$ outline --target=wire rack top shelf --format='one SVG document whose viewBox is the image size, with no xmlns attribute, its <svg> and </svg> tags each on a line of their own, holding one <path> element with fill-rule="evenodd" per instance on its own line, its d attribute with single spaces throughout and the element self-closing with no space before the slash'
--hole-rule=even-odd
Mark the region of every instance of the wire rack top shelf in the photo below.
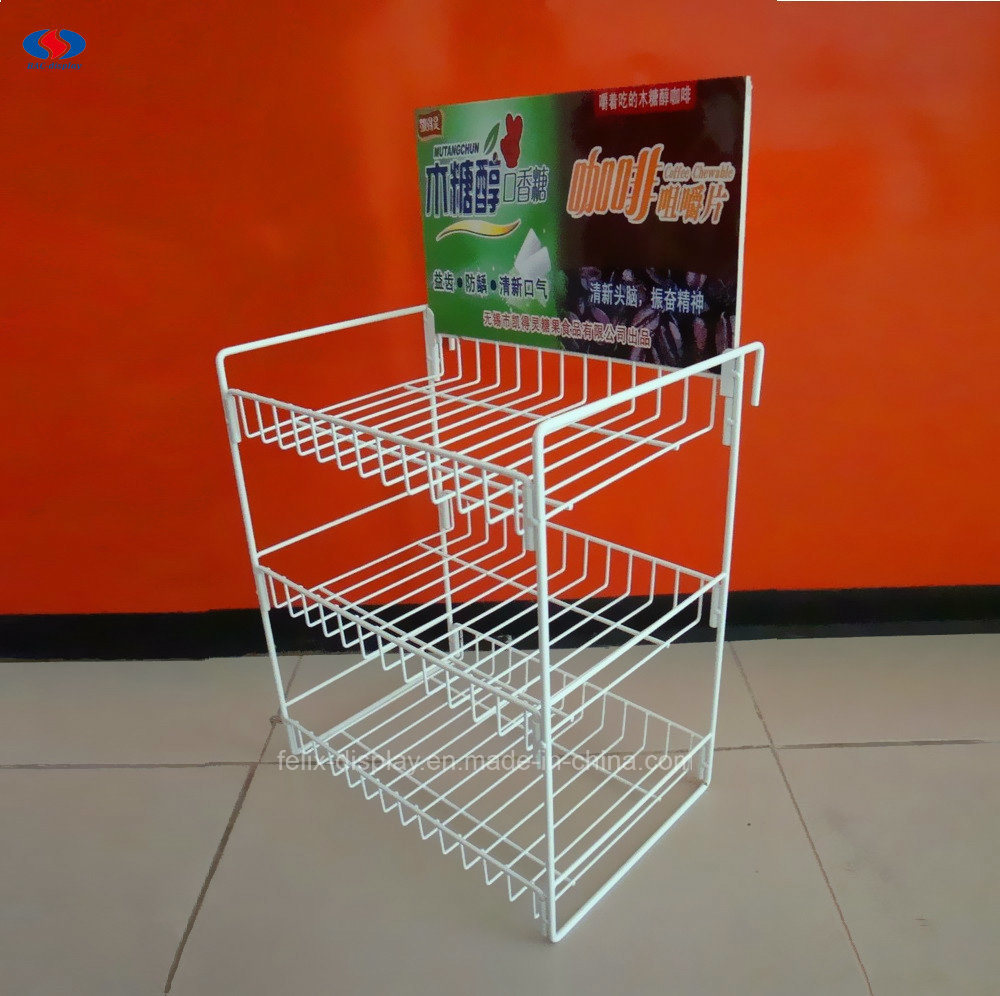
<svg viewBox="0 0 1000 996">
<path fill-rule="evenodd" d="M 437 503 L 454 500 L 459 513 L 483 508 L 488 518 L 512 516 L 521 533 L 534 467 L 534 443 L 540 433 L 545 439 L 545 503 L 548 516 L 564 510 L 640 467 L 712 431 L 720 421 L 718 398 L 726 394 L 724 379 L 711 375 L 730 354 L 673 372 L 626 360 L 451 336 L 427 334 L 430 374 L 322 408 L 310 408 L 245 390 L 227 388 L 232 431 L 368 477 L 378 477 L 385 486 L 414 494 L 429 492 Z"/>
</svg>

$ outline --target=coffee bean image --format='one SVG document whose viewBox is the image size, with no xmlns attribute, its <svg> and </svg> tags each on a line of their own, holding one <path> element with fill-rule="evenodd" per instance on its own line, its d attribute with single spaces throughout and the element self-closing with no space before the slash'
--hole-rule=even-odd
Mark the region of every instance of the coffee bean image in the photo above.
<svg viewBox="0 0 1000 996">
<path fill-rule="evenodd" d="M 624 267 L 606 270 L 595 266 L 585 266 L 565 274 L 567 310 L 560 312 L 561 316 L 573 320 L 637 329 L 649 334 L 649 346 L 570 339 L 562 339 L 567 348 L 592 355 L 677 367 L 709 358 L 732 346 L 735 312 L 735 282 L 686 269 Z"/>
</svg>

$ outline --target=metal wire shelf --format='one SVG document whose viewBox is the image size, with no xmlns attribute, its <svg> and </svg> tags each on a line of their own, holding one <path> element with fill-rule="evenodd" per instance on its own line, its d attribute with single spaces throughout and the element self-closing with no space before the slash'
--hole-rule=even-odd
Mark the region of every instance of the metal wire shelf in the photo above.
<svg viewBox="0 0 1000 996">
<path fill-rule="evenodd" d="M 377 660 L 385 671 L 400 668 L 404 682 L 421 677 L 428 691 L 441 685 L 453 706 L 469 702 L 477 722 L 493 715 L 499 731 L 523 726 L 527 746 L 537 741 L 541 714 L 541 655 L 537 617 L 538 590 L 534 554 L 525 550 L 507 520 L 491 524 L 469 513 L 448 533 L 435 532 L 388 554 L 307 587 L 262 562 L 259 568 L 272 609 L 282 609 L 336 641 L 340 649 L 361 653 L 361 663 Z M 549 526 L 549 648 L 570 647 L 562 663 L 571 670 L 595 648 L 605 648 L 581 678 L 553 670 L 555 687 L 551 695 L 555 730 L 568 723 L 586 701 L 576 701 L 583 686 L 636 646 L 643 647 L 639 660 L 602 687 L 613 687 L 704 619 L 704 601 L 723 580 L 554 523 Z M 338 680 L 335 675 L 287 700 L 288 709 Z"/>
<path fill-rule="evenodd" d="M 532 436 L 538 423 L 569 415 L 549 443 L 548 482 L 545 498 L 549 515 L 566 510 L 622 477 L 712 431 L 717 423 L 717 378 L 702 376 L 699 392 L 692 376 L 671 384 L 656 384 L 663 377 L 661 368 L 596 356 L 442 335 L 432 340 L 429 375 L 316 410 L 236 388 L 228 391 L 242 436 L 371 477 L 411 495 L 431 491 L 435 502 L 455 501 L 459 514 L 483 508 L 491 519 L 512 515 L 521 533 L 532 473 Z M 654 388 L 596 416 L 573 415 L 592 402 L 647 384 Z"/>
<path fill-rule="evenodd" d="M 281 714 L 293 752 L 314 757 L 448 852 L 457 851 L 466 867 L 481 867 L 487 882 L 505 881 L 510 899 L 528 895 L 550 941 L 562 938 L 705 790 L 711 779 L 728 595 L 746 357 L 756 353 L 750 402 L 759 404 L 763 349 L 757 342 L 675 371 L 600 357 L 436 334 L 430 309 L 422 306 L 235 346 L 219 352 L 217 366 L 240 502 Z M 572 528 L 561 514 L 635 470 L 716 431 L 729 452 L 725 513 L 719 569 L 697 570 Z M 232 355 L 411 315 L 424 317 L 427 375 L 322 408 L 301 406 L 229 385 L 225 363 Z M 261 549 L 257 541 L 240 453 L 246 440 L 257 440 L 380 481 L 388 496 Z M 618 688 L 702 620 L 717 628 L 706 725 L 681 725 L 623 698 Z M 416 495 L 437 509 L 437 530 L 333 576 L 283 565 L 319 537 Z M 269 612 L 283 609 L 357 655 L 290 697 L 284 692 Z M 350 675 L 364 682 L 378 674 L 398 685 L 368 705 L 342 720 L 327 712 L 327 697 L 344 695 Z"/>
<path fill-rule="evenodd" d="M 443 854 L 458 852 L 466 869 L 481 868 L 486 883 L 504 882 L 511 902 L 526 894 L 531 898 L 533 915 L 548 920 L 546 884 L 546 819 L 542 772 L 515 732 L 483 729 L 470 703 L 456 708 L 443 691 L 410 686 L 390 695 L 340 726 L 318 735 L 293 722 L 304 743 L 302 751 L 372 799 L 377 798 L 387 814 L 395 812 L 404 826 L 415 824 L 423 840 L 436 841 Z M 560 899 L 579 883 L 685 779 L 698 781 L 708 738 L 598 687 L 588 685 L 586 699 L 572 728 L 554 735 L 553 823 L 555 830 L 555 899 Z M 690 795 L 680 794 L 679 803 L 688 802 Z"/>
</svg>

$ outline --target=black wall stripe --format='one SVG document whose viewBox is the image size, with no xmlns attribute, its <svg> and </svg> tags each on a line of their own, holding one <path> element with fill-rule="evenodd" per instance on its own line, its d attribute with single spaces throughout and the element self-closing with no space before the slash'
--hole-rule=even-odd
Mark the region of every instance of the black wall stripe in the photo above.
<svg viewBox="0 0 1000 996">
<path fill-rule="evenodd" d="M 810 637 L 1000 632 L 1000 586 L 971 586 L 785 591 L 742 591 L 730 593 L 728 638 L 733 640 Z M 258 610 L 238 609 L 190 613 L 38 615 L 0 615 L 0 659 L 44 660 L 208 658 L 265 653 L 265 648 Z M 271 613 L 279 649 L 284 652 L 335 652 L 339 645 L 281 612 Z M 682 639 L 689 641 L 714 639 L 714 632 L 702 623 Z M 584 628 L 559 645 L 568 646 L 588 639 Z M 527 629 L 526 624 L 511 623 L 509 636 L 516 637 Z M 664 598 L 661 611 L 669 606 Z"/>
</svg>

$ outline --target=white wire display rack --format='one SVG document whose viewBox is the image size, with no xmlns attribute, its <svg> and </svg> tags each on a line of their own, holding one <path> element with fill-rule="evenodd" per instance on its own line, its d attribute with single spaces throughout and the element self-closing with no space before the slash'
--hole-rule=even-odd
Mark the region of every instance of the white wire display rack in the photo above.
<svg viewBox="0 0 1000 996">
<path fill-rule="evenodd" d="M 728 593 L 746 358 L 755 352 L 751 401 L 758 404 L 764 348 L 757 342 L 675 371 L 604 357 L 436 334 L 431 310 L 421 306 L 230 347 L 216 359 L 241 507 L 281 713 L 293 752 L 310 756 L 464 863 L 505 886 L 511 901 L 526 895 L 549 940 L 563 937 L 710 784 Z M 572 528 L 565 513 L 624 476 L 714 432 L 728 448 L 728 480 L 720 561 L 706 572 Z M 230 386 L 225 361 L 235 354 L 422 313 L 428 362 L 425 376 L 313 409 Z M 262 548 L 257 542 L 240 450 L 256 440 L 380 482 L 387 496 Z M 697 731 L 629 701 L 618 687 L 703 621 L 716 629 L 707 723 Z M 415 499 L 436 510 L 436 526 L 404 545 L 334 573 L 287 568 L 317 541 L 395 504 Z M 284 610 L 349 653 L 317 682 L 288 696 L 283 688 L 269 611 Z M 385 671 L 394 680 L 391 690 L 344 719 L 317 708 L 349 678 Z"/>
</svg>

